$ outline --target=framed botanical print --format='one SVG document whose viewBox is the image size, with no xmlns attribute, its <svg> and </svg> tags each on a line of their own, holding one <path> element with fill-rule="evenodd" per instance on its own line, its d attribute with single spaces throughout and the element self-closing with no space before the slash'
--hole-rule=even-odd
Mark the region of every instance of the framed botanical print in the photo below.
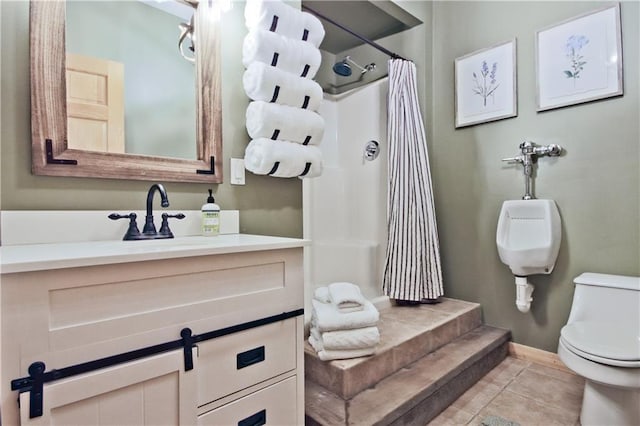
<svg viewBox="0 0 640 426">
<path fill-rule="evenodd" d="M 516 61 L 516 39 L 511 40 L 485 49 L 476 51 L 456 59 L 455 64 L 455 127 L 458 128 L 517 116 Z"/>
<path fill-rule="evenodd" d="M 593 11 L 543 29 L 536 32 L 537 111 L 542 111 L 615 96 L 623 95 L 623 78 L 620 15 L 620 4 Z"/>
</svg>

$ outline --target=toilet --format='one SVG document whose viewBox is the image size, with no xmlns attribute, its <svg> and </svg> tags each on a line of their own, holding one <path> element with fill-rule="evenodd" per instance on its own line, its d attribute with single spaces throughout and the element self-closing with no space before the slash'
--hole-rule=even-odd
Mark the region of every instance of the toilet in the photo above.
<svg viewBox="0 0 640 426">
<path fill-rule="evenodd" d="M 585 386 L 580 421 L 583 426 L 640 425 L 640 277 L 636 277 L 590 273 L 584 273 L 574 279 L 575 291 L 567 324 L 561 330 L 558 349 L 558 355 L 565 365 L 579 375 L 585 378 Z"/>
</svg>

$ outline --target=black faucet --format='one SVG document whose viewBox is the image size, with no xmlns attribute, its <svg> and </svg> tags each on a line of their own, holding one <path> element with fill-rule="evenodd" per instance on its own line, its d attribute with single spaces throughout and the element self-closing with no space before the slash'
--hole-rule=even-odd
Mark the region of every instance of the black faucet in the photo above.
<svg viewBox="0 0 640 426">
<path fill-rule="evenodd" d="M 127 218 L 129 219 L 129 227 L 123 239 L 126 240 L 138 240 L 159 239 L 174 238 L 173 234 L 169 228 L 168 223 L 169 218 L 185 219 L 185 215 L 181 213 L 174 215 L 162 214 L 163 220 L 160 232 L 156 232 L 153 215 L 153 199 L 156 191 L 160 193 L 161 199 L 161 205 L 165 208 L 169 206 L 169 203 L 166 191 L 163 185 L 155 183 L 151 186 L 147 195 L 145 225 L 141 234 L 138 228 L 136 221 L 136 214 L 132 213 L 124 215 L 113 213 L 108 216 L 112 220 Z"/>
<path fill-rule="evenodd" d="M 156 190 L 160 193 L 161 199 L 161 205 L 164 209 L 169 206 L 169 203 L 166 191 L 163 185 L 156 183 L 151 186 L 149 190 L 147 195 L 146 206 L 146 213 L 145 224 L 142 233 L 148 236 L 154 236 L 158 235 L 154 224 L 153 211 L 153 200 Z"/>
</svg>

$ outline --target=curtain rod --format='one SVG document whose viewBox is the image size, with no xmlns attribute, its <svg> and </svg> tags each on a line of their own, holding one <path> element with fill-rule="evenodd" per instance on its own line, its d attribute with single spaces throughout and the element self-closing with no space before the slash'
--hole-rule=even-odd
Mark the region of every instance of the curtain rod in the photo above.
<svg viewBox="0 0 640 426">
<path fill-rule="evenodd" d="M 338 27 L 344 31 L 350 34 L 380 51 L 388 55 L 393 59 L 398 59 L 407 60 L 399 55 L 389 50 L 375 42 L 359 34 L 328 17 L 303 4 L 301 7 L 306 10 L 320 18 Z"/>
</svg>

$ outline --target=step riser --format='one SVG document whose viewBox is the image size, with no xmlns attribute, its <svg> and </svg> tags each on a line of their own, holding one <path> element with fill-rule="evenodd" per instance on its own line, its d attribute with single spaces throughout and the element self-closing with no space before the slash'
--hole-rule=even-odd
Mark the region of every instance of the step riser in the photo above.
<svg viewBox="0 0 640 426">
<path fill-rule="evenodd" d="M 306 425 L 336 426 L 377 425 L 424 425 L 435 417 L 507 356 L 510 335 L 508 331 L 485 326 L 480 326 L 454 340 L 384 379 L 350 399 L 343 398 L 309 380 L 306 384 Z"/>
<path fill-rule="evenodd" d="M 392 422 L 386 423 L 378 423 L 378 425 L 407 426 L 425 425 L 436 417 L 470 388 L 480 380 L 485 375 L 505 359 L 508 353 L 508 345 L 505 343 L 484 356 L 484 357 L 460 373 L 454 378 L 450 380 L 430 396 Z"/>
<path fill-rule="evenodd" d="M 321 361 L 311 353 L 305 353 L 305 379 L 315 382 L 344 399 L 349 399 L 383 379 L 477 327 L 481 324 L 481 311 L 478 305 L 460 314 L 455 318 L 441 323 L 426 331 L 389 349 L 376 354 L 347 369 L 337 367 L 332 364 Z M 391 330 L 384 330 L 380 332 L 394 332 Z M 401 322 L 392 326 L 402 326 Z"/>
</svg>

